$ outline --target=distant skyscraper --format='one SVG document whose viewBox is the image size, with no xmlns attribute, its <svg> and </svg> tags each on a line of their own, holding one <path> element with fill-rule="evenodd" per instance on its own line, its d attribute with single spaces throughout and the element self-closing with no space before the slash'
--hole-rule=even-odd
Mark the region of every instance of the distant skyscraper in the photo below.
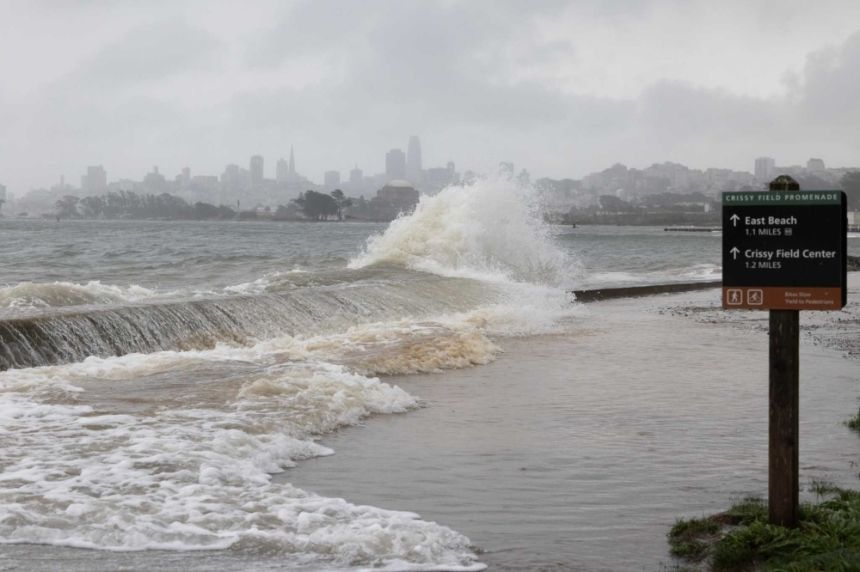
<svg viewBox="0 0 860 572">
<path fill-rule="evenodd" d="M 350 186 L 354 189 L 360 188 L 363 183 L 363 171 L 356 166 L 356 167 L 350 171 L 350 179 L 349 177 Z"/>
<path fill-rule="evenodd" d="M 756 179 L 762 182 L 768 182 L 773 178 L 775 171 L 775 159 L 768 157 L 760 157 L 755 160 L 755 166 L 754 175 Z"/>
<path fill-rule="evenodd" d="M 251 184 L 254 189 L 262 185 L 264 176 L 264 161 L 262 156 L 258 155 L 251 156 L 249 168 L 251 180 Z"/>
<path fill-rule="evenodd" d="M 239 165 L 231 164 L 225 167 L 225 171 L 221 176 L 221 183 L 224 190 L 232 192 L 240 189 L 241 181 L 241 171 Z"/>
<path fill-rule="evenodd" d="M 154 166 L 152 171 L 144 176 L 143 184 L 146 189 L 152 192 L 164 192 L 167 187 L 167 183 L 166 179 L 159 171 L 159 167 Z"/>
<path fill-rule="evenodd" d="M 291 145 L 289 164 L 289 168 L 288 173 L 291 178 L 295 177 L 296 172 L 293 147 Z"/>
<path fill-rule="evenodd" d="M 81 179 L 81 187 L 83 191 L 92 193 L 103 192 L 107 186 L 107 179 L 106 172 L 102 165 L 96 166 L 88 166 L 86 175 L 83 175 Z"/>
<path fill-rule="evenodd" d="M 418 136 L 412 136 L 409 138 L 406 161 L 406 177 L 415 184 L 419 183 L 422 175 L 422 156 L 420 140 Z"/>
<path fill-rule="evenodd" d="M 289 177 L 289 163 L 284 159 L 282 158 L 277 161 L 276 166 L 276 182 L 283 183 L 287 181 Z"/>
<path fill-rule="evenodd" d="M 184 187 L 189 187 L 191 180 L 191 173 L 189 167 L 184 167 L 181 172 L 180 178 L 181 186 Z"/>
<path fill-rule="evenodd" d="M 326 171 L 324 175 L 324 185 L 326 189 L 330 191 L 336 189 L 340 187 L 341 179 L 340 172 L 336 171 Z"/>
<path fill-rule="evenodd" d="M 406 157 L 402 150 L 398 149 L 391 149 L 386 155 L 386 175 L 389 180 L 398 179 L 404 179 L 406 176 Z"/>
<path fill-rule="evenodd" d="M 810 158 L 807 162 L 807 169 L 810 171 L 826 171 L 825 164 L 823 159 L 817 158 Z"/>
</svg>

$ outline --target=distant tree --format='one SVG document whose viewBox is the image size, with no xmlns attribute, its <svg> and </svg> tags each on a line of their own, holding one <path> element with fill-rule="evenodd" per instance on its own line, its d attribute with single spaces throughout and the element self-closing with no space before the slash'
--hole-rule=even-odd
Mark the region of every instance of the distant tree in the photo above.
<svg viewBox="0 0 860 572">
<path fill-rule="evenodd" d="M 353 203 L 351 199 L 345 197 L 343 191 L 339 189 L 335 189 L 335 190 L 331 192 L 331 196 L 335 199 L 337 206 L 337 216 L 339 221 L 342 221 L 344 219 L 343 214 L 343 210 L 346 208 L 351 207 Z"/>
<path fill-rule="evenodd" d="M 815 175 L 808 174 L 806 175 L 795 175 L 795 178 L 802 190 L 832 190 L 834 185 L 831 183 Z"/>
<path fill-rule="evenodd" d="M 55 204 L 56 214 L 57 218 L 79 218 L 80 215 L 77 209 L 77 206 L 80 200 L 77 196 L 70 195 L 66 195 L 57 200 Z"/>
<path fill-rule="evenodd" d="M 193 218 L 196 220 L 215 220 L 231 218 L 236 214 L 230 208 L 222 206 L 217 207 L 209 203 L 199 202 L 195 202 L 193 209 Z"/>
<path fill-rule="evenodd" d="M 860 171 L 853 171 L 844 175 L 841 180 L 841 185 L 847 196 L 848 206 L 849 210 L 860 210 Z"/>
<path fill-rule="evenodd" d="M 294 201 L 302 210 L 307 217 L 313 220 L 325 220 L 332 216 L 338 216 L 338 204 L 333 196 L 309 190 L 297 197 Z"/>
<path fill-rule="evenodd" d="M 97 196 L 88 196 L 81 199 L 79 203 L 79 210 L 84 218 L 93 219 L 102 217 L 104 212 L 105 204 L 103 197 Z"/>
<path fill-rule="evenodd" d="M 608 212 L 630 212 L 636 209 L 631 204 L 613 195 L 603 195 L 599 197 L 599 201 L 601 209 Z"/>
</svg>

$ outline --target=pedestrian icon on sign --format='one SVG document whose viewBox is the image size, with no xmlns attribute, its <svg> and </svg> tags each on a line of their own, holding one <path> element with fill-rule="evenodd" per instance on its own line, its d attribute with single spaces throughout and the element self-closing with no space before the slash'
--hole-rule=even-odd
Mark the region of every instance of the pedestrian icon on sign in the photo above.
<svg viewBox="0 0 860 572">
<path fill-rule="evenodd" d="M 728 303 L 730 305 L 742 305 L 742 291 L 739 289 L 729 289 L 727 293 Z"/>
</svg>

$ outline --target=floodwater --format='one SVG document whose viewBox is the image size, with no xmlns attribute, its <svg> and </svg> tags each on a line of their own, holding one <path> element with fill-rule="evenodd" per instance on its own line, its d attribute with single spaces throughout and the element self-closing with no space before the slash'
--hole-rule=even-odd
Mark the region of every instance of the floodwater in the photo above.
<svg viewBox="0 0 860 572">
<path fill-rule="evenodd" d="M 722 324 L 702 324 L 660 312 L 665 307 L 700 305 L 719 295 L 715 290 L 697 293 L 590 304 L 573 333 L 507 340 L 504 353 L 493 363 L 479 368 L 389 380 L 422 399 L 425 407 L 406 415 L 374 420 L 361 427 L 344 430 L 321 441 L 339 451 L 336 456 L 309 460 L 284 476 L 298 485 L 358 502 L 413 511 L 465 533 L 482 552 L 481 560 L 495 570 L 655 570 L 671 562 L 665 536 L 675 519 L 723 511 L 734 499 L 767 495 L 767 335 Z M 841 422 L 856 413 L 860 398 L 860 364 L 832 350 L 803 343 L 801 355 L 801 485 L 806 488 L 816 479 L 856 488 L 860 471 L 860 444 Z M 807 490 L 802 498 L 815 499 Z"/>
</svg>

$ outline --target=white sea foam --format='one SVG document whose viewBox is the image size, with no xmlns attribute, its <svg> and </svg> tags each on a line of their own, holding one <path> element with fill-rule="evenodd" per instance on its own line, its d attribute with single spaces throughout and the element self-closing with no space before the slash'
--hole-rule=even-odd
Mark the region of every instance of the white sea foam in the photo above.
<svg viewBox="0 0 860 572">
<path fill-rule="evenodd" d="M 296 265 L 292 270 L 284 272 L 272 272 L 251 281 L 225 287 L 224 292 L 230 294 L 248 295 L 261 294 L 266 292 L 276 285 L 282 285 L 284 282 L 283 278 L 288 278 L 292 275 L 308 273 Z"/>
<path fill-rule="evenodd" d="M 576 272 L 576 264 L 552 242 L 549 231 L 542 221 L 528 189 L 506 180 L 480 180 L 470 186 L 446 188 L 436 196 L 423 196 L 413 213 L 394 220 L 384 233 L 370 238 L 363 253 L 349 262 L 351 269 L 378 263 L 390 263 L 447 276 L 458 276 L 497 281 L 511 281 L 570 287 Z"/>
<path fill-rule="evenodd" d="M 553 242 L 549 227 L 544 224 L 532 199 L 531 189 L 507 180 L 481 180 L 468 187 L 449 187 L 434 197 L 423 196 L 413 214 L 396 219 L 384 233 L 370 238 L 364 251 L 348 264 L 352 269 L 377 264 L 392 264 L 441 275 L 464 277 L 489 282 L 496 293 L 495 301 L 466 312 L 438 319 L 443 324 L 468 324 L 478 327 L 484 335 L 497 336 L 536 334 L 554 331 L 562 319 L 581 310 L 572 305 L 567 290 L 572 289 L 581 271 L 580 265 Z"/>
<path fill-rule="evenodd" d="M 108 284 L 104 284 L 99 281 L 91 281 L 84 284 L 65 282 L 42 283 L 22 282 L 15 285 L 0 288 L 0 308 L 27 309 L 34 309 L 57 306 L 71 306 L 93 304 L 104 304 L 124 302 L 133 302 L 148 299 L 157 295 L 156 291 L 136 285 L 131 285 L 126 287 Z"/>
<path fill-rule="evenodd" d="M 417 405 L 415 399 L 401 389 L 324 362 L 262 360 L 252 363 L 234 361 L 238 357 L 251 358 L 249 349 L 223 347 L 207 352 L 165 352 L 148 356 L 126 356 L 63 366 L 0 373 L 0 431 L 3 435 L 3 471 L 0 475 L 0 543 L 39 543 L 120 551 L 154 549 L 186 550 L 215 549 L 276 553 L 327 566 L 481 570 L 465 537 L 443 526 L 421 520 L 415 514 L 354 505 L 342 499 L 325 498 L 272 480 L 271 475 L 303 459 L 332 453 L 312 437 L 358 422 L 367 415 L 404 412 Z M 97 399 L 91 406 L 70 389 L 76 384 L 116 382 L 171 372 L 193 371 L 209 364 L 212 377 L 222 376 L 238 363 L 243 369 L 239 384 L 217 398 L 176 406 L 168 398 L 160 408 L 139 412 L 102 411 Z M 278 356 L 261 348 L 259 356 Z"/>
<path fill-rule="evenodd" d="M 252 295 L 265 293 L 275 285 L 283 285 L 285 278 L 308 272 L 298 267 L 284 272 L 271 272 L 253 280 L 217 289 L 185 288 L 166 290 L 153 289 L 134 284 L 125 286 L 103 283 L 97 280 L 81 283 L 60 281 L 48 283 L 24 282 L 0 288 L 0 309 L 21 310 L 37 310 L 54 307 L 133 303 L 145 301 L 170 300 L 187 298 L 196 299 L 235 295 Z"/>
</svg>

